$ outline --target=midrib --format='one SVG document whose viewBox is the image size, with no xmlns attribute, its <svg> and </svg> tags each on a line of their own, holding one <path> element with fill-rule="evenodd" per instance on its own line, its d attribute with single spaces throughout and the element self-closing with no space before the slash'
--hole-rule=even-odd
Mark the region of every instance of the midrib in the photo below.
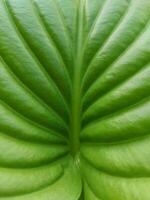
<svg viewBox="0 0 150 200">
<path fill-rule="evenodd" d="M 78 0 L 78 8 L 77 24 L 76 43 L 75 47 L 74 56 L 74 71 L 72 83 L 73 87 L 72 88 L 71 109 L 71 119 L 70 134 L 70 138 L 71 152 L 73 156 L 76 156 L 79 151 L 80 147 L 80 139 L 81 119 L 81 78 L 82 58 L 82 54 L 83 34 L 83 0 Z"/>
</svg>

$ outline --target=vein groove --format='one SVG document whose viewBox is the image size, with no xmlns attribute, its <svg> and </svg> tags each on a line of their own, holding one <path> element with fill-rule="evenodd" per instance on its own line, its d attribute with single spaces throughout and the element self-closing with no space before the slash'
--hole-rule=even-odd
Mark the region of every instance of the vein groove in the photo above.
<svg viewBox="0 0 150 200">
<path fill-rule="evenodd" d="M 100 100 L 102 98 L 111 92 L 116 90 L 118 88 L 125 83 L 126 83 L 136 76 L 137 74 L 143 71 L 144 71 L 145 68 L 149 67 L 149 63 L 150 65 L 149 61 L 145 66 L 143 66 L 140 68 L 135 72 L 133 72 L 135 73 L 130 75 L 129 73 L 129 76 L 125 79 L 118 83 L 117 85 L 113 86 L 113 88 L 112 88 L 109 90 L 108 90 L 101 95 L 99 96 L 97 96 L 97 98 L 89 104 L 88 103 L 88 107 L 84 111 L 83 116 L 85 112 L 89 109 L 90 109 L 90 107 Z M 84 96 L 87 94 L 84 94 L 83 99 L 84 97 Z"/>
<path fill-rule="evenodd" d="M 91 88 L 92 85 L 96 82 L 100 75 L 101 76 L 102 76 L 104 72 L 106 72 L 107 69 L 108 71 L 111 66 L 112 68 L 112 65 L 116 65 L 115 64 L 120 58 L 124 56 L 127 51 L 131 48 L 133 48 L 135 44 L 138 40 L 145 32 L 145 31 L 147 28 L 149 24 L 149 19 L 146 24 L 145 24 L 143 29 L 141 29 L 141 30 L 131 43 L 129 44 L 125 50 L 123 50 L 123 52 L 113 60 L 113 62 L 108 65 L 107 68 L 104 69 L 101 74 L 99 74 L 99 76 L 90 84 L 86 92 L 90 89 L 89 88 Z M 83 82 L 85 78 L 88 72 L 89 71 L 87 70 L 83 78 Z M 88 68 L 89 70 L 89 68 L 92 64 L 94 61 L 95 60 L 91 61 L 88 67 Z M 97 53 L 99 53 L 99 49 L 98 51 L 94 57 L 96 57 Z M 100 49 L 104 47 L 103 45 Z M 106 39 L 108 40 L 111 38 Z M 117 29 L 113 30 L 116 31 L 116 30 Z M 112 36 L 112 35 L 113 34 L 109 35 Z M 105 42 L 104 45 L 106 44 Z"/>
<path fill-rule="evenodd" d="M 29 45 L 24 38 L 24 37 L 20 31 L 20 30 L 17 25 L 15 19 L 14 21 L 14 16 L 12 14 L 11 10 L 9 10 L 9 4 L 7 7 L 7 2 L 4 2 L 4 6 L 6 10 L 8 17 L 10 21 L 10 22 L 14 28 L 14 29 L 20 40 L 29 54 L 35 62 L 41 71 L 41 72 L 45 77 L 47 81 L 48 81 L 50 85 L 53 84 L 54 88 L 56 88 L 57 91 L 60 95 L 63 101 L 68 108 L 65 98 L 64 100 L 64 97 L 59 89 L 53 80 L 52 80 L 47 72 L 43 66 L 41 62 L 32 49 Z"/>
</svg>

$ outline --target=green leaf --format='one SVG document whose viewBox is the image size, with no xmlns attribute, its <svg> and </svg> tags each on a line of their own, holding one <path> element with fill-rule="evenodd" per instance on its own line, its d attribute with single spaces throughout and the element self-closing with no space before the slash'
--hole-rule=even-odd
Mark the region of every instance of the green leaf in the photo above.
<svg viewBox="0 0 150 200">
<path fill-rule="evenodd" d="M 0 7 L 0 200 L 137 200 L 150 200 L 150 138 L 149 134 L 150 128 L 150 0 L 144 0 L 37 0 L 0 0 Z"/>
</svg>

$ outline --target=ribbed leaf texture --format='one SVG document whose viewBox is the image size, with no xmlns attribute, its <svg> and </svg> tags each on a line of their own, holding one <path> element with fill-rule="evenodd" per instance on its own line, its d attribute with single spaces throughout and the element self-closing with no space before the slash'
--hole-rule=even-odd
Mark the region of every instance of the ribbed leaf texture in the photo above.
<svg viewBox="0 0 150 200">
<path fill-rule="evenodd" d="M 150 0 L 0 0 L 0 200 L 150 200 Z"/>
</svg>

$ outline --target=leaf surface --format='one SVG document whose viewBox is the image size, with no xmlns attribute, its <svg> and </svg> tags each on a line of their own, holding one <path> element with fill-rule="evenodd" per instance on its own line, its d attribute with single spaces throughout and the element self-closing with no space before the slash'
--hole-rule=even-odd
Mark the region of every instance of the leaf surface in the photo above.
<svg viewBox="0 0 150 200">
<path fill-rule="evenodd" d="M 150 128 L 150 0 L 144 0 L 51 0 L 0 0 L 0 7 L 0 200 L 137 200 L 150 200 L 150 138 L 149 134 Z"/>
</svg>

